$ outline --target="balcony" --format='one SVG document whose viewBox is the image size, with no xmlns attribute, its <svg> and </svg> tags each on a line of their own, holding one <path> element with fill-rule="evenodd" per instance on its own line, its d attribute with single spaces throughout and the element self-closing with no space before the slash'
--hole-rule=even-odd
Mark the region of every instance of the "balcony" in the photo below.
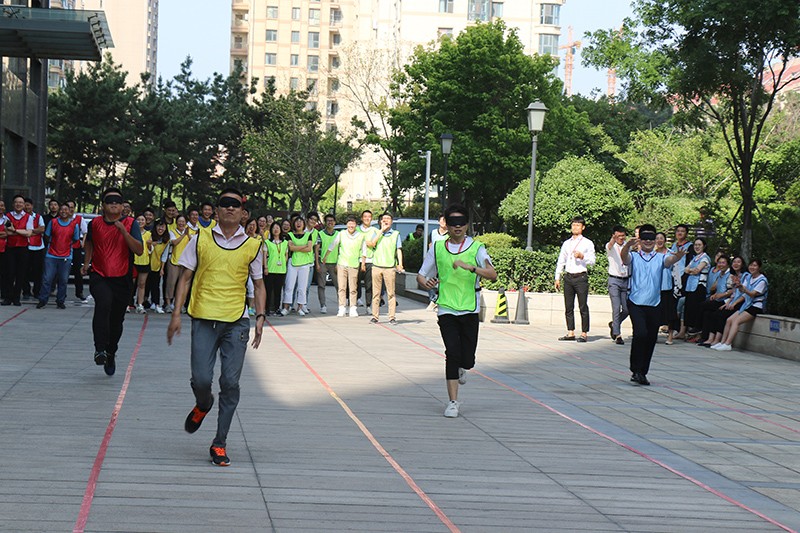
<svg viewBox="0 0 800 533">
<path fill-rule="evenodd" d="M 231 54 L 238 56 L 247 56 L 249 51 L 248 43 L 244 42 L 234 42 L 231 46 Z"/>
<path fill-rule="evenodd" d="M 250 5 L 250 0 L 233 0 L 232 2 L 232 6 L 234 10 L 239 11 L 249 11 Z"/>
</svg>

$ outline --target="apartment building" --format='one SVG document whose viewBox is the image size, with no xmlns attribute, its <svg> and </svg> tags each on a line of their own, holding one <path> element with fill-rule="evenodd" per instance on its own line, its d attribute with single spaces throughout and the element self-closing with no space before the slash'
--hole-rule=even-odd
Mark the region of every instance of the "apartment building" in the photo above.
<svg viewBox="0 0 800 533">
<path fill-rule="evenodd" d="M 340 87 L 342 67 L 354 45 L 361 45 L 372 50 L 381 50 L 397 66 L 404 64 L 415 46 L 432 42 L 444 34 L 455 35 L 477 22 L 503 19 L 509 28 L 516 28 L 527 53 L 559 55 L 560 9 L 566 0 L 493 1 L 486 0 L 372 0 L 365 2 L 350 0 L 231 0 L 231 72 L 239 65 L 244 69 L 243 83 L 258 78 L 261 89 L 272 79 L 281 94 L 293 90 L 309 90 L 309 106 L 319 109 L 327 128 L 348 129 L 351 116 L 360 114 L 356 105 Z M 340 178 L 344 191 L 340 202 L 381 199 L 381 186 L 385 165 L 378 155 L 370 152 L 359 163 L 357 168 L 350 169 Z"/>
</svg>

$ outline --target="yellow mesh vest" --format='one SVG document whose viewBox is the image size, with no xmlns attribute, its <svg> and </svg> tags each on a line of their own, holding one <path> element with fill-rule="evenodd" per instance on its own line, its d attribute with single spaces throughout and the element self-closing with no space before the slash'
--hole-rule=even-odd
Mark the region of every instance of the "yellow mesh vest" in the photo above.
<svg viewBox="0 0 800 533">
<path fill-rule="evenodd" d="M 249 238 L 236 249 L 226 250 L 218 245 L 212 232 L 203 231 L 197 235 L 197 262 L 188 312 L 193 318 L 226 322 L 235 322 L 242 318 L 246 305 L 246 284 L 249 273 L 249 265 L 259 255 L 261 243 L 257 239 Z"/>
</svg>

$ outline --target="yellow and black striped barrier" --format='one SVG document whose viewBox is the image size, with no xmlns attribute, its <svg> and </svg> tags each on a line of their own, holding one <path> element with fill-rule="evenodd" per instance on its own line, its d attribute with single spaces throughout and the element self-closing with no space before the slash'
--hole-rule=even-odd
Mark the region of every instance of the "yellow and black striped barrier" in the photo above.
<svg viewBox="0 0 800 533">
<path fill-rule="evenodd" d="M 494 323 L 510 323 L 508 315 L 508 309 L 507 300 L 504 289 L 500 287 L 497 299 L 495 315 L 491 322 Z"/>
</svg>

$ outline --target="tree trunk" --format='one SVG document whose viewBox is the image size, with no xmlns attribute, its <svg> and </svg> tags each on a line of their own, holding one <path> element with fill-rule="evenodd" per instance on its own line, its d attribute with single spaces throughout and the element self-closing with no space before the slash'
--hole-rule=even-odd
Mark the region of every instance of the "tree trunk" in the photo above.
<svg viewBox="0 0 800 533">
<path fill-rule="evenodd" d="M 741 254 L 748 263 L 752 258 L 753 245 L 752 238 L 752 229 L 753 209 L 754 203 L 751 170 L 750 162 L 743 159 L 741 166 L 741 172 L 740 189 L 742 196 L 742 217 Z"/>
</svg>

